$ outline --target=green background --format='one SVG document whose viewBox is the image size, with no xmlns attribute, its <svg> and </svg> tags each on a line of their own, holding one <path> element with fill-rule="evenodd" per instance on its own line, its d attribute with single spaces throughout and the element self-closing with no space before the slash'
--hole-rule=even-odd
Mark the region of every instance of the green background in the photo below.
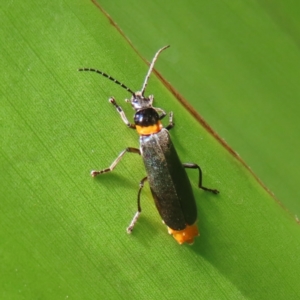
<svg viewBox="0 0 300 300">
<path fill-rule="evenodd" d="M 153 74 L 146 92 L 156 95 L 155 105 L 169 111 L 174 111 L 176 127 L 171 131 L 172 139 L 182 160 L 200 163 L 204 174 L 204 184 L 222 191 L 217 197 L 197 189 L 197 174 L 191 170 L 189 174 L 198 205 L 200 236 L 192 247 L 186 245 L 180 246 L 168 234 L 157 213 L 147 185 L 142 195 L 143 213 L 132 235 L 127 235 L 125 229 L 135 212 L 138 184 L 145 174 L 140 158 L 128 154 L 113 173 L 94 179 L 89 176 L 90 169 L 107 167 L 126 146 L 138 147 L 138 135 L 127 129 L 107 100 L 112 94 L 123 107 L 129 118 L 133 111 L 122 100 L 130 95 L 124 90 L 96 74 L 76 72 L 79 67 L 96 67 L 114 76 L 134 90 L 140 89 L 148 66 L 101 11 L 90 1 L 21 1 L 7 2 L 0 7 L 1 66 L 1 161 L 0 244 L 0 299 L 154 299 L 295 299 L 299 297 L 299 226 L 294 219 L 257 181 L 254 176 L 215 139 L 176 99 Z M 222 60 L 220 54 L 236 57 L 235 47 L 224 52 L 217 28 L 213 29 L 210 22 L 202 22 L 203 28 L 212 28 L 206 50 L 201 56 L 202 61 L 196 60 L 194 54 L 202 45 L 176 29 L 172 32 L 187 49 L 194 49 L 190 53 L 171 40 L 171 34 L 164 30 L 169 24 L 162 25 L 157 15 L 155 34 L 154 26 L 145 31 L 139 18 L 155 20 L 155 13 L 159 7 L 153 2 L 151 10 L 146 3 L 138 7 L 129 2 L 125 5 L 119 4 L 114 11 L 131 8 L 123 22 L 131 18 L 137 31 L 142 30 L 144 39 L 151 47 L 144 46 L 146 51 L 138 50 L 141 56 L 150 60 L 157 49 L 168 42 L 173 45 L 160 56 L 156 68 L 201 112 L 207 104 L 224 116 L 222 107 L 224 99 L 230 100 L 237 97 L 223 69 L 218 67 Z M 181 20 L 167 13 L 171 9 L 186 20 L 198 19 L 198 13 L 192 4 L 187 6 L 169 6 L 161 20 Z M 266 79 L 265 84 L 251 75 L 258 71 L 244 56 L 246 66 L 236 61 L 234 70 L 247 71 L 250 79 L 268 88 L 266 92 L 279 87 Z M 240 30 L 243 23 L 231 18 L 227 19 L 222 6 L 210 6 L 211 19 L 219 11 L 215 26 L 221 21 Z M 257 12 L 261 13 L 261 23 L 265 20 L 263 7 L 255 13 L 246 9 L 246 2 L 236 13 L 242 18 L 247 15 L 253 27 L 257 22 Z M 184 93 L 184 77 L 201 105 L 201 111 Z M 238 118 L 227 115 L 231 122 L 246 136 Z M 210 43 L 219 44 L 213 57 L 209 55 Z M 253 91 L 244 83 L 245 92 L 249 97 Z M 191 70 L 198 70 L 200 76 L 190 74 Z M 210 113 L 205 109 L 205 119 L 209 120 Z M 235 80 L 242 80 L 242 76 L 236 73 Z M 138 48 L 138 43 L 131 37 L 134 47 Z M 258 140 L 255 147 L 264 148 Z M 296 64 L 290 64 L 291 71 L 295 68 Z M 177 78 L 175 83 L 169 74 Z M 197 9 L 204 5 L 201 1 Z M 229 42 L 224 36 L 224 44 Z"/>
</svg>

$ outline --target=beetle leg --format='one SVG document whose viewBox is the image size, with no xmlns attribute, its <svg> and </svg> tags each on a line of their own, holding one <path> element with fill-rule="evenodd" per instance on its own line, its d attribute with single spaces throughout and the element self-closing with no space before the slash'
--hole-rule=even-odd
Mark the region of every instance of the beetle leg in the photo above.
<svg viewBox="0 0 300 300">
<path fill-rule="evenodd" d="M 166 115 L 166 113 L 163 109 L 155 107 L 154 109 L 159 113 L 160 113 L 159 118 L 159 120 L 162 120 Z"/>
<path fill-rule="evenodd" d="M 170 112 L 169 115 L 169 124 L 170 125 L 166 126 L 167 131 L 168 130 L 172 129 L 175 125 L 173 122 L 173 112 Z"/>
<path fill-rule="evenodd" d="M 183 167 L 186 168 L 198 169 L 199 171 L 199 180 L 198 187 L 206 191 L 213 192 L 211 193 L 217 194 L 220 192 L 216 189 L 213 189 L 207 188 L 202 185 L 202 171 L 200 167 L 199 166 L 199 165 L 192 163 L 183 163 Z"/>
<path fill-rule="evenodd" d="M 137 205 L 138 209 L 132 220 L 130 224 L 127 228 L 127 232 L 129 235 L 132 231 L 138 219 L 141 212 L 140 197 L 141 191 L 144 186 L 144 183 L 147 179 L 147 177 L 144 177 L 140 182 L 139 186 L 140 186 L 139 188 L 137 201 Z"/>
<path fill-rule="evenodd" d="M 135 124 L 131 124 L 128 120 L 122 108 L 118 105 L 113 97 L 111 97 L 110 99 L 109 97 L 109 102 L 113 104 L 115 107 L 117 111 L 120 115 L 124 123 L 130 128 L 134 129 L 136 128 Z"/>
<path fill-rule="evenodd" d="M 94 177 L 101 174 L 112 171 L 116 166 L 124 155 L 127 152 L 139 154 L 141 154 L 140 150 L 136 148 L 134 148 L 128 147 L 119 154 L 119 155 L 111 165 L 107 168 L 99 171 L 94 171 L 96 170 L 91 171 L 91 176 Z"/>
</svg>

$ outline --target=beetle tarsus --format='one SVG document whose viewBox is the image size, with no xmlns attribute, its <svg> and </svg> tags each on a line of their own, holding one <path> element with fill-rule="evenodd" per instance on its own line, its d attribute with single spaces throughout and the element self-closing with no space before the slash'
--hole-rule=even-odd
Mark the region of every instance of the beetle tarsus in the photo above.
<svg viewBox="0 0 300 300">
<path fill-rule="evenodd" d="M 110 97 L 109 100 L 109 102 L 115 106 L 118 106 L 114 98 L 112 97 Z"/>
<path fill-rule="evenodd" d="M 94 177 L 95 177 L 101 174 L 112 171 L 111 167 L 109 168 L 108 168 L 98 171 L 95 170 L 91 171 L 91 176 Z"/>
<path fill-rule="evenodd" d="M 127 228 L 126 230 L 128 234 L 131 234 L 136 223 L 139 217 L 140 213 L 140 211 L 137 211 L 132 220 L 130 224 Z"/>
<path fill-rule="evenodd" d="M 93 177 L 97 177 L 95 176 L 99 175 L 99 172 L 94 170 L 92 171 L 91 172 L 91 176 Z"/>
<path fill-rule="evenodd" d="M 199 188 L 203 189 L 203 190 L 211 192 L 215 194 L 219 194 L 219 191 L 216 189 L 212 189 L 201 186 Z"/>
</svg>

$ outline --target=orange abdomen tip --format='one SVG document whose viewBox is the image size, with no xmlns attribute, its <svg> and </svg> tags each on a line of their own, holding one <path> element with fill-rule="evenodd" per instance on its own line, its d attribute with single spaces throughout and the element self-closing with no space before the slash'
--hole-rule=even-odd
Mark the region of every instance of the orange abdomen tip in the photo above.
<svg viewBox="0 0 300 300">
<path fill-rule="evenodd" d="M 187 225 L 187 227 L 185 229 L 178 231 L 172 229 L 168 227 L 168 231 L 170 235 L 171 233 L 175 239 L 179 244 L 183 244 L 185 242 L 189 244 L 193 244 L 194 240 L 194 238 L 200 235 L 196 224 L 192 224 L 194 225 Z"/>
</svg>

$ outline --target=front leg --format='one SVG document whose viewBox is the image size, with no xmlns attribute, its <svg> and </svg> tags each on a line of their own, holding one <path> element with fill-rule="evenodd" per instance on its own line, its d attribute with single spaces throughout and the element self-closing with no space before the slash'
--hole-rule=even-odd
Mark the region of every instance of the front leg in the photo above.
<svg viewBox="0 0 300 300">
<path fill-rule="evenodd" d="M 166 113 L 163 109 L 155 107 L 154 109 L 158 112 L 159 116 L 159 120 L 162 120 L 166 115 Z"/>
<path fill-rule="evenodd" d="M 173 112 L 170 112 L 169 115 L 169 123 L 166 127 L 167 131 L 168 130 L 172 129 L 175 125 L 173 121 Z"/>
<path fill-rule="evenodd" d="M 124 123 L 130 128 L 134 129 L 136 128 L 135 124 L 131 124 L 128 120 L 122 108 L 118 105 L 113 97 L 111 97 L 110 99 L 109 97 L 109 102 L 113 104 L 115 107 L 117 111 L 120 115 Z"/>
</svg>

